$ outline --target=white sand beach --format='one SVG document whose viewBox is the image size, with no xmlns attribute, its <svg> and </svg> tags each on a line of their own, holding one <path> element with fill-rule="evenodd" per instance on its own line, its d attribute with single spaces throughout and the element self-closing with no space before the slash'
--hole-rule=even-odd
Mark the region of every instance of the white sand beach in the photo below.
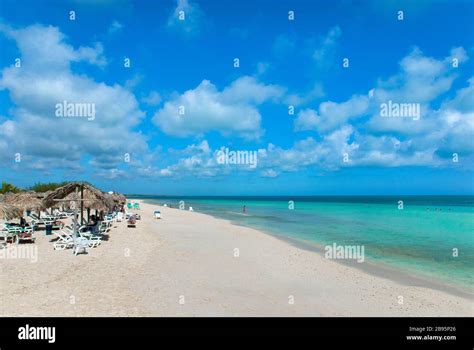
<svg viewBox="0 0 474 350">
<path fill-rule="evenodd" d="M 472 298 L 422 286 L 415 286 L 371 274 L 362 270 L 323 258 L 321 254 L 303 249 L 257 230 L 234 225 L 229 222 L 196 212 L 185 211 L 142 203 L 137 228 L 127 228 L 126 222 L 115 223 L 108 239 L 97 248 L 89 249 L 87 254 L 74 256 L 71 250 L 55 251 L 49 237 L 41 231 L 36 233 L 36 243 L 28 245 L 37 248 L 37 262 L 26 259 L 0 259 L 0 316 L 474 316 L 474 304 Z M 162 220 L 153 219 L 153 211 L 157 208 L 162 212 Z"/>
</svg>

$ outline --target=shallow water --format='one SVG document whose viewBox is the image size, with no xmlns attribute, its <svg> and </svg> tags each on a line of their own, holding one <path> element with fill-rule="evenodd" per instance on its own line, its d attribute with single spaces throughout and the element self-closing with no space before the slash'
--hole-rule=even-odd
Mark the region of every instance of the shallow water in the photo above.
<svg viewBox="0 0 474 350">
<path fill-rule="evenodd" d="M 230 220 L 234 223 L 260 229 L 278 236 L 299 240 L 307 244 L 324 245 L 355 245 L 364 246 L 365 257 L 367 261 L 380 262 L 399 269 L 420 275 L 441 280 L 447 284 L 473 288 L 474 248 L 474 196 L 413 196 L 391 197 L 385 196 L 327 197 L 179 197 L 134 196 L 155 204 L 167 204 L 177 208 L 182 200 L 186 209 L 190 206 L 196 211 Z M 399 200 L 404 202 L 401 210 Z M 245 204 L 246 212 L 242 212 Z"/>
</svg>

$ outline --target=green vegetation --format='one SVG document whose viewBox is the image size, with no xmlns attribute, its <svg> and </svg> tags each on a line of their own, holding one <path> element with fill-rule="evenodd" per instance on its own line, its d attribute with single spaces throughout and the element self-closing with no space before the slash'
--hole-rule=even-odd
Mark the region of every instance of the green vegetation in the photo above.
<svg viewBox="0 0 474 350">
<path fill-rule="evenodd" d="M 75 181 L 64 181 L 66 182 L 62 182 L 54 183 L 56 182 L 46 183 L 37 183 L 29 188 L 27 189 L 37 192 L 44 192 L 51 191 Z M 2 186 L 0 189 L 0 193 L 3 194 L 10 192 L 15 193 L 23 191 L 23 189 L 19 188 L 12 184 L 6 182 L 2 182 Z M 86 182 L 82 181 L 82 183 L 91 185 L 92 186 L 89 182 Z"/>
<path fill-rule="evenodd" d="M 53 183 L 37 183 L 29 188 L 29 189 L 34 191 L 37 192 L 45 192 L 49 191 L 54 190 L 67 184 L 69 182 L 63 182 L 57 183 L 51 182 Z"/>
<path fill-rule="evenodd" d="M 2 182 L 2 185 L 0 189 L 0 193 L 2 194 L 9 193 L 9 192 L 16 193 L 21 191 L 22 190 L 12 184 L 10 184 L 6 182 Z"/>
</svg>

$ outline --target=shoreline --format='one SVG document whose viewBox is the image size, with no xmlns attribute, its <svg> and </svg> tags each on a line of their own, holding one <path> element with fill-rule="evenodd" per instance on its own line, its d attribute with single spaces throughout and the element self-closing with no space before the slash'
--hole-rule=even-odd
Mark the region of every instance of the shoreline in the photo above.
<svg viewBox="0 0 474 350">
<path fill-rule="evenodd" d="M 456 296 L 474 299 L 474 293 L 469 290 L 469 286 L 459 285 L 449 285 L 442 279 L 429 278 L 431 276 L 419 275 L 410 271 L 400 269 L 387 264 L 383 262 L 377 262 L 366 260 L 362 265 L 352 260 L 334 259 L 333 261 L 365 272 L 377 277 L 386 278 L 398 283 L 406 285 L 415 285 L 429 288 L 448 293 Z M 317 245 L 312 242 L 300 241 L 291 238 L 281 237 L 262 231 L 262 233 L 265 233 L 280 239 L 299 248 L 322 255 L 324 250 L 322 246 Z"/>
<path fill-rule="evenodd" d="M 140 202 L 141 210 L 137 211 L 141 216 L 136 228 L 128 228 L 125 222 L 115 223 L 108 238 L 99 247 L 88 250 L 88 254 L 74 256 L 70 250 L 60 251 L 53 250 L 50 236 L 45 236 L 41 230 L 37 235 L 38 262 L 31 263 L 19 259 L 1 260 L 0 316 L 29 316 L 98 317 L 104 316 L 149 317 L 163 316 L 167 317 L 196 316 L 206 317 L 223 316 L 271 317 L 292 316 L 352 317 L 447 316 L 457 317 L 474 315 L 473 300 L 423 286 L 404 285 L 383 277 L 377 277 L 358 269 L 326 259 L 318 254 L 296 247 L 273 236 L 255 229 L 232 224 L 226 220 L 198 212 L 192 212 Z M 161 211 L 162 219 L 153 219 L 153 212 L 156 208 Z"/>
<path fill-rule="evenodd" d="M 381 261 L 374 262 L 371 258 L 367 259 L 362 263 L 357 263 L 356 261 L 347 259 L 332 259 L 333 262 L 361 270 L 362 271 L 376 277 L 386 278 L 393 281 L 407 286 L 414 285 L 433 289 L 451 294 L 455 296 L 474 299 L 474 290 L 467 285 L 461 284 L 448 284 L 447 280 L 430 276 L 419 274 L 415 271 L 405 270 L 396 266 L 390 265 Z M 301 240 L 295 238 L 283 236 L 261 228 L 257 228 L 250 225 L 245 225 L 239 222 L 206 213 L 199 212 L 200 214 L 209 216 L 219 220 L 223 220 L 232 225 L 253 229 L 261 233 L 280 240 L 297 248 L 318 254 L 319 256 L 324 257 L 324 246 L 317 242 Z M 130 197 L 130 199 L 156 206 L 161 207 L 163 205 L 147 202 L 154 199 L 143 199 Z M 180 210 L 173 207 L 172 209 Z"/>
</svg>

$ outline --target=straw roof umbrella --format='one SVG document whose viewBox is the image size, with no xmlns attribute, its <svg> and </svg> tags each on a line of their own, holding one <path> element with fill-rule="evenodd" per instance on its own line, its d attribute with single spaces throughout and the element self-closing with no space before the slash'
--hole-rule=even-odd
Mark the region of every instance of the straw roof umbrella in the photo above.
<svg viewBox="0 0 474 350">
<path fill-rule="evenodd" d="M 22 212 L 26 210 L 40 210 L 43 208 L 43 204 L 41 200 L 37 198 L 34 192 L 20 192 L 18 193 L 5 195 L 3 199 L 4 203 L 15 207 L 21 210 Z"/>
<path fill-rule="evenodd" d="M 112 196 L 115 202 L 121 205 L 123 205 L 125 204 L 127 200 L 125 196 L 122 194 L 118 193 L 114 193 Z"/>
<path fill-rule="evenodd" d="M 103 198 L 99 198 L 89 191 L 84 191 L 83 196 L 84 202 L 83 207 L 87 209 L 94 209 L 100 211 L 105 211 L 109 209 L 114 205 L 113 201 L 105 196 Z M 81 194 L 73 192 L 69 194 L 63 199 L 70 200 L 69 204 L 70 208 L 74 206 L 77 200 L 81 200 Z"/>
<path fill-rule="evenodd" d="M 49 208 L 54 207 L 58 205 L 55 200 L 60 199 L 67 199 L 68 195 L 76 192 L 76 189 L 82 190 L 83 194 L 83 198 L 95 202 L 95 206 L 98 207 L 107 208 L 110 203 L 104 193 L 96 188 L 88 184 L 74 182 L 58 188 L 47 195 L 43 200 L 44 206 Z M 83 205 L 91 207 L 87 200 Z M 78 193 L 79 197 L 81 195 L 80 190 Z"/>
<path fill-rule="evenodd" d="M 22 217 L 22 210 L 16 207 L 7 204 L 2 201 L 1 203 L 0 201 L 0 219 L 5 220 L 9 220 Z"/>
<path fill-rule="evenodd" d="M 38 199 L 42 200 L 53 191 L 49 190 L 49 191 L 43 192 L 33 192 L 34 194 Z"/>
<path fill-rule="evenodd" d="M 100 211 L 105 211 L 113 208 L 114 204 L 107 195 L 98 189 L 88 184 L 76 182 L 72 182 L 53 191 L 43 199 L 43 205 L 47 208 L 56 207 L 59 205 L 57 200 L 67 200 L 69 199 L 75 203 L 80 202 L 80 208 L 81 218 L 81 223 L 83 220 L 83 209 L 94 209 Z"/>
</svg>

